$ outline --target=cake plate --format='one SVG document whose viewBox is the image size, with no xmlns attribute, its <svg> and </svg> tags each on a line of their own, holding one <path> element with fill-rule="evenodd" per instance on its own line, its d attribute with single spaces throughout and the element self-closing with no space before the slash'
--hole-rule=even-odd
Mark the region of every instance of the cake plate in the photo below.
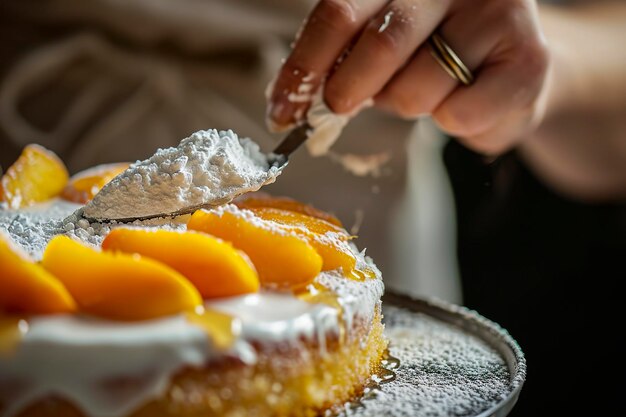
<svg viewBox="0 0 626 417">
<path fill-rule="evenodd" d="M 337 415 L 342 416 L 369 417 L 392 416 L 396 417 L 443 416 L 501 417 L 507 415 L 516 403 L 526 377 L 526 362 L 521 348 L 506 330 L 472 310 L 434 299 L 416 299 L 388 291 L 383 298 L 383 310 L 386 334 L 390 340 L 391 364 L 397 357 L 399 365 L 384 377 L 376 378 L 360 400 L 346 404 Z"/>
</svg>

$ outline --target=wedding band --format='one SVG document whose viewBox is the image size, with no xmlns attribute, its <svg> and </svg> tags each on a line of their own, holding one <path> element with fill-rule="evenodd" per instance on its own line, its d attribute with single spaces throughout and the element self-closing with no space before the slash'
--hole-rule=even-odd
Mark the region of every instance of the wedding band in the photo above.
<svg viewBox="0 0 626 417">
<path fill-rule="evenodd" d="M 431 50 L 433 56 L 446 72 L 453 78 L 465 85 L 473 84 L 474 78 L 471 72 L 449 45 L 445 42 L 441 36 L 436 33 L 433 33 L 428 40 Z"/>
</svg>

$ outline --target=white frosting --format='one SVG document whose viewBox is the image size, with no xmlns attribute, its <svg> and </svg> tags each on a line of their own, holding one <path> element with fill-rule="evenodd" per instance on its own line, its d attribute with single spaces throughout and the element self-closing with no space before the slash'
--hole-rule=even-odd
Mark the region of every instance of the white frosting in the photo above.
<svg viewBox="0 0 626 417">
<path fill-rule="evenodd" d="M 248 138 L 239 138 L 233 131 L 219 131 L 212 129 L 197 132 L 182 140 L 176 148 L 160 149 L 152 156 L 146 160 L 137 162 L 109 183 L 85 206 L 84 216 L 94 219 L 121 219 L 156 216 L 160 214 L 177 212 L 184 209 L 209 204 L 220 204 L 231 200 L 238 195 L 251 191 L 256 191 L 264 185 L 274 182 L 280 171 L 277 167 L 271 167 L 265 154 L 261 153 L 258 145 Z"/>
<path fill-rule="evenodd" d="M 339 332 L 340 319 L 335 308 L 322 304 L 313 304 L 297 299 L 294 295 L 265 292 L 206 302 L 205 307 L 232 315 L 241 321 L 241 334 L 229 350 L 221 351 L 212 347 L 210 336 L 180 315 L 156 320 L 130 323 L 109 321 L 77 316 L 42 316 L 29 320 L 29 329 L 11 357 L 0 357 L 0 381 L 28 381 L 25 389 L 12 394 L 9 408 L 1 415 L 5 417 L 12 416 L 28 404 L 53 394 L 59 395 L 78 405 L 89 417 L 116 417 L 130 413 L 150 399 L 160 396 L 167 387 L 171 376 L 186 366 L 199 367 L 220 356 L 234 356 L 247 363 L 255 362 L 255 351 L 251 343 L 298 342 L 302 337 L 317 341 L 324 351 L 327 333 Z M 317 281 L 338 292 L 343 309 L 343 322 L 350 326 L 356 316 L 370 321 L 383 290 L 382 281 L 378 279 L 361 283 L 345 279 L 338 273 L 322 273 Z M 113 384 L 116 378 L 134 378 L 137 383 L 133 388 L 112 396 L 107 380 Z"/>
<path fill-rule="evenodd" d="M 292 295 L 267 292 L 207 302 L 208 307 L 228 314 L 238 318 L 242 323 L 242 337 L 246 340 L 264 343 L 290 340 L 294 341 L 296 337 L 303 336 L 310 340 L 319 340 L 325 337 L 321 334 L 339 328 L 337 312 L 334 308 L 319 304 L 311 304 L 298 299 Z"/>
<path fill-rule="evenodd" d="M 7 358 L 0 357 L 0 381 L 27 381 L 26 387 L 13 394 L 9 402 L 10 406 L 3 415 L 10 416 L 32 402 L 53 394 L 58 395 L 71 401 L 92 416 L 98 417 L 126 415 L 144 403 L 146 399 L 158 394 L 167 387 L 170 376 L 184 365 L 201 366 L 209 354 L 207 338 L 202 330 L 186 323 L 182 317 L 173 317 L 151 322 L 129 323 L 108 322 L 74 316 L 42 316 L 29 320 L 30 327 L 13 355 Z M 111 389 L 117 379 L 132 378 L 137 382 L 116 393 Z"/>
</svg>

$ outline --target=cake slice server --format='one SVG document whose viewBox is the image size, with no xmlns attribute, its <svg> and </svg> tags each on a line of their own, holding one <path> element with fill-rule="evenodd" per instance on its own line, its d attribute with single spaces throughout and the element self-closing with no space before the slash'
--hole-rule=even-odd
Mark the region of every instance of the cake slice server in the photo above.
<svg viewBox="0 0 626 417">
<path fill-rule="evenodd" d="M 307 122 L 293 129 L 276 147 L 272 152 L 267 155 L 269 167 L 282 171 L 288 164 L 290 155 L 307 139 L 312 128 Z M 157 218 L 175 217 L 192 213 L 199 209 L 206 208 L 210 208 L 225 204 L 231 201 L 243 193 L 234 192 L 228 199 L 223 198 L 206 201 L 202 204 L 185 207 L 174 212 L 152 214 L 148 216 L 141 216 L 111 219 L 93 218 L 83 215 L 81 216 L 91 222 L 106 222 L 114 220 L 115 222 L 126 223 Z"/>
<path fill-rule="evenodd" d="M 270 166 L 278 168 L 282 170 L 288 163 L 289 157 L 300 145 L 306 141 L 310 132 L 314 129 L 307 123 L 305 123 L 295 128 L 280 142 L 269 156 L 268 161 Z"/>
</svg>

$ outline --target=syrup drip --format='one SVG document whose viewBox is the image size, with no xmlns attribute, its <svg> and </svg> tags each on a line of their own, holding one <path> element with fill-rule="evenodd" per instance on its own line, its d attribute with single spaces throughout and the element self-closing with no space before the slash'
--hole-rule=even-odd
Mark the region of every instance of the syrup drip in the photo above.
<svg viewBox="0 0 626 417">
<path fill-rule="evenodd" d="M 396 379 L 396 371 L 400 366 L 400 360 L 390 354 L 389 350 L 386 351 L 378 369 L 370 378 L 369 382 L 364 387 L 362 395 L 356 399 L 345 404 L 340 411 L 342 412 L 366 408 L 367 404 L 366 403 L 367 400 L 375 399 L 381 391 L 381 386 Z M 326 414 L 329 416 L 337 415 L 338 413 L 333 414 Z"/>
<path fill-rule="evenodd" d="M 376 274 L 371 268 L 367 266 L 362 266 L 364 267 L 359 267 L 354 269 L 345 275 L 350 279 L 361 282 L 367 280 L 376 278 Z"/>
<path fill-rule="evenodd" d="M 0 357 L 5 357 L 11 355 L 15 350 L 24 336 L 29 331 L 29 324 L 23 317 L 0 316 Z"/>
<path fill-rule="evenodd" d="M 188 322 L 201 328 L 207 335 L 213 345 L 219 349 L 226 350 L 232 346 L 237 338 L 241 333 L 242 325 L 240 320 L 228 314 L 209 309 L 199 306 L 195 311 L 186 313 L 186 318 Z"/>
</svg>

